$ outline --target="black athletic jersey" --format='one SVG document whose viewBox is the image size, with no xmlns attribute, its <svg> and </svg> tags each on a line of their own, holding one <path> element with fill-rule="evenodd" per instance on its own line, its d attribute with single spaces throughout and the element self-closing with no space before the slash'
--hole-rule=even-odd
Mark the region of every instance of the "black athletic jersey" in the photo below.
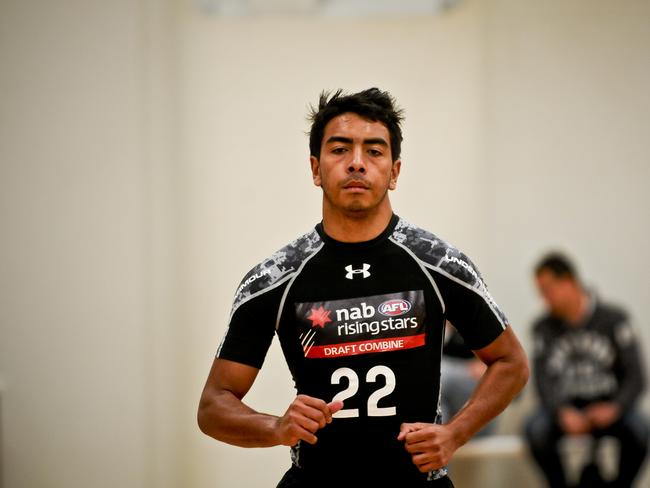
<svg viewBox="0 0 650 488">
<path fill-rule="evenodd" d="M 385 231 L 373 240 L 360 243 L 342 243 L 326 235 L 321 224 L 260 263 L 247 274 L 236 292 L 228 329 L 217 353 L 218 357 L 260 368 L 273 337 L 277 333 L 298 393 L 329 401 L 342 400 L 345 407 L 335 415 L 332 423 L 317 432 L 318 441 L 314 446 L 302 441 L 292 448 L 293 463 L 320 478 L 351 472 L 367 479 L 393 477 L 406 480 L 435 479 L 446 474 L 445 468 L 425 475 L 419 472 L 397 436 L 403 422 L 440 422 L 440 366 L 445 320 L 451 321 L 471 349 L 479 349 L 493 342 L 507 326 L 507 319 L 492 299 L 477 269 L 465 255 L 435 236 L 394 215 Z"/>
</svg>

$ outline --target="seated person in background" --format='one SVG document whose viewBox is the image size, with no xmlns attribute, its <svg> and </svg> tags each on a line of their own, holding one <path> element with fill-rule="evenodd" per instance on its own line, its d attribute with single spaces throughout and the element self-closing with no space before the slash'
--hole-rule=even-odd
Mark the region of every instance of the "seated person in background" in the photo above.
<svg viewBox="0 0 650 488">
<path fill-rule="evenodd" d="M 441 367 L 441 404 L 443 421 L 447 422 L 460 410 L 470 397 L 486 368 L 485 364 L 476 357 L 472 351 L 465 343 L 462 337 L 450 323 L 446 321 L 445 330 L 445 339 Z M 476 436 L 492 433 L 495 427 L 495 419 L 484 427 Z"/>
<path fill-rule="evenodd" d="M 641 467 L 647 452 L 649 433 L 648 424 L 635 410 L 635 405 L 646 384 L 639 346 L 625 312 L 618 308 L 604 304 L 583 288 L 571 262 L 561 254 L 550 254 L 541 260 L 535 269 L 536 284 L 547 308 L 547 313 L 535 323 L 533 331 L 534 340 L 533 371 L 536 387 L 541 405 L 538 411 L 526 423 L 526 437 L 533 456 L 545 475 L 550 486 L 556 488 L 567 486 L 558 448 L 559 439 L 567 435 L 591 435 L 595 441 L 604 436 L 612 436 L 620 442 L 620 455 L 618 477 L 609 486 L 630 487 Z M 592 479 L 588 486 L 593 488 L 599 484 Z M 592 463 L 591 473 L 600 478 Z M 584 471 L 581 484 L 587 483 Z"/>
</svg>

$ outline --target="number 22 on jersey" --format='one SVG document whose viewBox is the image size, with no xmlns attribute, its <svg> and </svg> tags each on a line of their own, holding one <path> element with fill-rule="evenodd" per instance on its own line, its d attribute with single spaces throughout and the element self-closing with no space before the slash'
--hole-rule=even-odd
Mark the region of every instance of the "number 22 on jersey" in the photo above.
<svg viewBox="0 0 650 488">
<path fill-rule="evenodd" d="M 396 382 L 395 376 L 393 372 L 389 367 L 382 365 L 376 365 L 369 370 L 364 378 L 367 383 L 377 383 L 379 377 L 384 377 L 384 385 L 377 389 L 368 397 L 367 404 L 367 416 L 374 417 L 392 416 L 396 415 L 396 407 L 379 407 L 378 404 L 381 399 L 389 395 L 394 391 Z M 346 388 L 338 393 L 333 397 L 332 401 L 341 401 L 343 402 L 357 394 L 359 387 L 359 377 L 355 371 L 350 368 L 342 367 L 333 372 L 331 378 L 331 384 L 340 384 L 342 378 L 347 378 L 348 384 Z M 335 418 L 352 418 L 359 417 L 359 409 L 355 408 L 343 409 L 332 415 Z"/>
</svg>

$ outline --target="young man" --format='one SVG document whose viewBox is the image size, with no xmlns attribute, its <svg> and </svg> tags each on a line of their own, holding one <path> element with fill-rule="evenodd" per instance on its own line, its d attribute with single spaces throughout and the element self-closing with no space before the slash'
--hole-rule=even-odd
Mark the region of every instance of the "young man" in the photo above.
<svg viewBox="0 0 650 488">
<path fill-rule="evenodd" d="M 559 441 L 565 436 L 577 435 L 610 436 L 620 440 L 620 459 L 617 479 L 606 485 L 600 484 L 597 468 L 586 470 L 580 485 L 591 488 L 602 486 L 631 487 L 647 453 L 648 437 L 648 425 L 635 411 L 635 404 L 645 386 L 644 370 L 638 345 L 626 315 L 622 310 L 602 303 L 584 290 L 571 262 L 560 254 L 553 253 L 544 257 L 535 268 L 535 282 L 548 310 L 536 323 L 533 330 L 535 345 L 533 371 L 541 405 L 539 411 L 527 422 L 526 436 L 533 455 L 552 488 L 561 488 L 567 485 L 558 450 Z"/>
<path fill-rule="evenodd" d="M 348 486 L 451 487 L 445 467 L 455 451 L 485 424 L 504 409 L 525 383 L 528 375 L 527 358 L 505 318 L 489 294 L 476 268 L 466 256 L 435 236 L 412 225 L 393 214 L 387 191 L 395 189 L 400 170 L 401 116 L 389 94 L 374 88 L 350 95 L 322 95 L 317 109 L 313 110 L 310 145 L 313 182 L 323 190 L 323 222 L 249 271 L 237 290 L 228 329 L 211 370 L 199 406 L 198 419 L 201 430 L 216 439 L 242 447 L 291 446 L 293 464 L 278 487 Z M 451 321 L 488 369 L 465 408 L 446 424 L 440 425 L 440 366 L 445 320 Z M 257 412 L 242 401 L 254 381 L 274 334 L 278 336 L 298 393 L 282 417 Z"/>
</svg>

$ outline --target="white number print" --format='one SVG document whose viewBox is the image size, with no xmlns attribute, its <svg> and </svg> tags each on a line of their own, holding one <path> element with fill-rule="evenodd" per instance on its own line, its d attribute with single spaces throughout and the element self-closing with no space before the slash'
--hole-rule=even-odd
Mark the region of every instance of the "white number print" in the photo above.
<svg viewBox="0 0 650 488">
<path fill-rule="evenodd" d="M 386 366 L 379 365 L 370 369 L 366 376 L 366 382 L 370 383 L 374 383 L 378 376 L 384 376 L 386 382 L 384 386 L 370 395 L 368 399 L 368 416 L 373 416 L 377 417 L 382 416 L 391 416 L 396 415 L 396 407 L 378 407 L 378 403 L 383 397 L 387 396 L 393 392 L 395 388 L 395 376 L 392 370 Z"/>
<path fill-rule="evenodd" d="M 367 383 L 372 383 L 376 382 L 378 376 L 383 376 L 385 380 L 385 385 L 375 391 L 369 396 L 367 404 L 367 414 L 372 417 L 389 416 L 396 415 L 396 407 L 379 407 L 378 404 L 381 399 L 389 395 L 394 391 L 396 383 L 395 376 L 392 370 L 386 366 L 382 365 L 376 365 L 367 372 L 365 379 Z M 354 370 L 344 367 L 338 369 L 333 372 L 331 379 L 331 384 L 340 384 L 341 377 L 346 377 L 348 381 L 348 386 L 333 397 L 332 401 L 343 401 L 354 396 L 358 392 L 359 386 L 359 379 L 357 374 Z M 336 418 L 352 418 L 359 417 L 359 409 L 343 409 L 332 415 Z"/>
<path fill-rule="evenodd" d="M 348 380 L 348 387 L 335 395 L 332 401 L 341 401 L 343 402 L 357 393 L 359 386 L 359 382 L 357 374 L 352 369 L 343 367 L 338 369 L 333 372 L 331 379 L 331 384 L 339 384 L 341 378 L 345 376 Z M 332 415 L 333 417 L 344 418 L 359 417 L 359 409 L 343 409 Z"/>
</svg>

